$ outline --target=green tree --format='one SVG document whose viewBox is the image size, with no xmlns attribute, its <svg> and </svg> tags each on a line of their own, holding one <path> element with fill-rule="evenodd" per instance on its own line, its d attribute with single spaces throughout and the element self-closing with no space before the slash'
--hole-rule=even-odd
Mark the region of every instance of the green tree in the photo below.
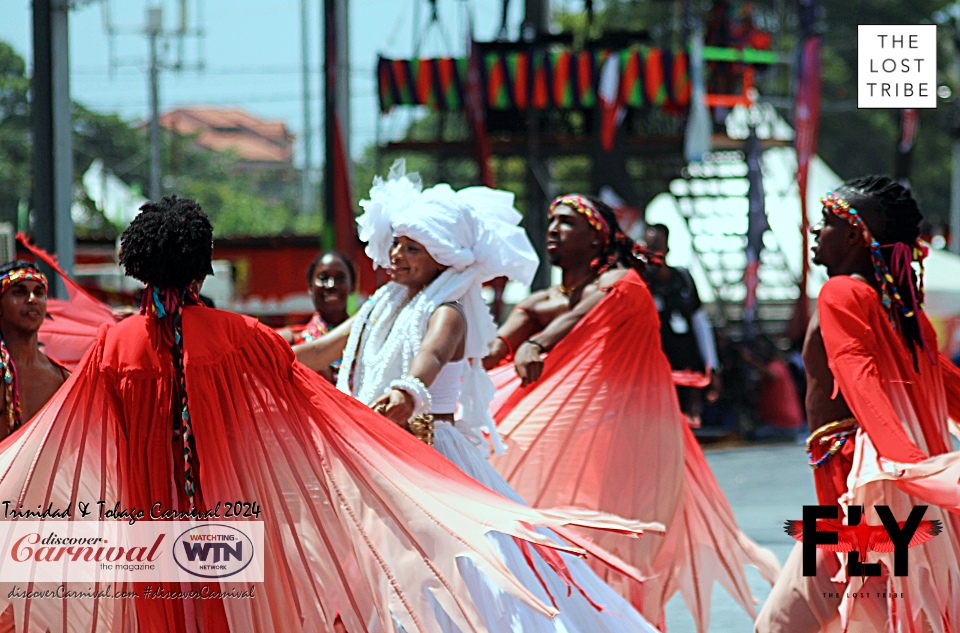
<svg viewBox="0 0 960 633">
<path fill-rule="evenodd" d="M 26 63 L 8 44 L 0 41 L 0 221 L 16 222 L 18 207 L 21 200 L 25 200 L 29 194 L 32 155 L 29 144 L 30 132 L 29 105 L 28 101 L 29 81 L 26 75 Z"/>
<path fill-rule="evenodd" d="M 319 218 L 302 218 L 293 213 L 293 199 L 288 195 L 278 204 L 259 194 L 256 179 L 242 174 L 237 168 L 238 158 L 233 152 L 215 152 L 199 147 L 193 138 L 164 133 L 162 139 L 161 158 L 164 176 L 164 192 L 196 197 L 214 220 L 217 236 L 238 235 L 258 236 L 289 232 L 313 234 L 319 232 Z M 101 160 L 106 168 L 129 185 L 144 191 L 149 178 L 148 141 L 145 129 L 111 113 L 97 113 L 76 102 L 73 108 L 74 184 L 75 198 L 87 212 L 77 229 L 78 235 L 95 235 L 113 239 L 123 227 L 111 225 L 83 188 L 82 178 L 94 160 Z M 30 140 L 29 79 L 24 61 L 8 44 L 0 41 L 0 221 L 16 222 L 18 207 L 30 197 L 32 150 Z"/>
<path fill-rule="evenodd" d="M 817 153 L 844 179 L 871 173 L 893 173 L 899 134 L 899 110 L 857 109 L 857 27 L 859 23 L 884 24 L 910 24 L 929 23 L 936 12 L 950 4 L 941 0 L 919 0 L 903 3 L 892 0 L 822 0 L 823 14 L 822 113 Z M 951 140 L 948 134 L 952 104 L 941 104 L 937 110 L 920 110 L 920 123 L 912 163 L 910 180 L 927 220 L 933 223 L 944 223 L 949 217 Z M 953 29 L 941 26 L 938 30 L 939 47 L 938 59 L 940 83 L 951 83 L 957 94 L 957 77 L 950 78 L 947 69 L 957 54 L 952 45 Z"/>
</svg>

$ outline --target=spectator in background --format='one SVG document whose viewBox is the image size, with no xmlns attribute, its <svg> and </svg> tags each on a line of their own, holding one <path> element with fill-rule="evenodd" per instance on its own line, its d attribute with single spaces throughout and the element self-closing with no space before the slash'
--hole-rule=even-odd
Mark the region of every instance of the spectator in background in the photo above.
<svg viewBox="0 0 960 633">
<path fill-rule="evenodd" d="M 758 335 L 750 345 L 741 346 L 741 355 L 746 364 L 756 369 L 759 374 L 757 382 L 756 414 L 760 424 L 753 434 L 754 439 L 763 439 L 794 438 L 806 428 L 802 405 L 792 374 L 782 352 L 771 338 L 765 335 Z"/>
<path fill-rule="evenodd" d="M 715 343 L 706 318 L 701 309 L 701 302 L 694 282 L 686 268 L 668 266 L 665 261 L 661 264 L 648 266 L 646 280 L 659 314 L 662 345 L 672 369 L 706 372 L 704 353 L 708 354 L 716 368 L 717 359 Z M 662 224 L 654 224 L 647 227 L 645 240 L 648 250 L 665 258 L 668 252 L 669 228 Z M 700 389 L 689 387 L 676 387 L 682 412 L 697 421 L 701 413 L 702 403 Z M 711 399 L 716 400 L 717 385 L 711 385 Z M 702 334 L 703 341 L 698 340 L 697 329 Z"/>
<path fill-rule="evenodd" d="M 0 440 L 15 431 L 41 409 L 67 379 L 70 373 L 39 350 L 38 333 L 47 315 L 47 279 L 32 262 L 16 260 L 0 267 L 0 374 L 3 378 L 3 397 L 0 401 L 0 413 L 6 423 L 0 423 Z"/>
<path fill-rule="evenodd" d="M 321 252 L 313 261 L 307 271 L 308 288 L 316 311 L 305 325 L 279 329 L 278 332 L 291 346 L 315 341 L 347 320 L 349 316 L 347 308 L 349 296 L 355 289 L 357 276 L 353 265 L 345 255 L 335 250 Z M 336 382 L 341 360 L 337 360 L 330 365 L 320 369 L 319 373 L 332 383 Z"/>
<path fill-rule="evenodd" d="M 349 296 L 356 286 L 356 274 L 352 264 L 341 252 L 331 250 L 320 253 L 313 261 L 307 271 L 308 288 L 316 311 L 305 326 L 279 329 L 278 333 L 290 344 L 299 344 L 314 341 L 348 319 L 347 305 Z"/>
</svg>

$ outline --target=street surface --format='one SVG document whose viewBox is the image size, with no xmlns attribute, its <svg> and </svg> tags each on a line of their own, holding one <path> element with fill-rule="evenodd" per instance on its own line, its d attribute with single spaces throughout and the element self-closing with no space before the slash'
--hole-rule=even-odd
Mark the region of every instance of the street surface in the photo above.
<svg viewBox="0 0 960 633">
<path fill-rule="evenodd" d="M 802 444 L 753 444 L 745 447 L 706 449 L 705 454 L 721 488 L 726 495 L 742 530 L 756 542 L 774 552 L 782 564 L 796 542 L 783 531 L 784 520 L 801 518 L 803 505 L 816 503 L 812 472 L 807 463 L 807 457 Z M 714 584 L 710 628 L 710 633 L 747 633 L 753 630 L 751 619 L 719 584 Z M 667 633 L 697 633 L 692 619 L 679 593 L 667 605 Z M 747 567 L 747 578 L 761 606 L 771 590 L 754 567 Z"/>
</svg>

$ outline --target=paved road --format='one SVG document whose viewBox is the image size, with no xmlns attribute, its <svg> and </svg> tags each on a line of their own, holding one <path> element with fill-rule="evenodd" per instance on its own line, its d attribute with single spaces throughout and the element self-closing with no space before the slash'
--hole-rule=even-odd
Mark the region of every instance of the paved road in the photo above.
<svg viewBox="0 0 960 633">
<path fill-rule="evenodd" d="M 794 542 L 782 529 L 783 523 L 787 518 L 800 518 L 803 505 L 816 503 L 812 474 L 802 444 L 759 444 L 740 448 L 705 450 L 706 457 L 722 489 L 725 493 L 744 532 L 761 545 L 772 550 L 783 564 Z M 719 585 L 715 584 L 713 593 L 710 632 L 736 633 L 752 631 L 752 620 Z M 696 633 L 693 620 L 678 593 L 667 606 L 667 633 Z M 753 567 L 748 567 L 747 576 L 756 597 L 762 604 L 769 594 L 770 587 Z"/>
</svg>

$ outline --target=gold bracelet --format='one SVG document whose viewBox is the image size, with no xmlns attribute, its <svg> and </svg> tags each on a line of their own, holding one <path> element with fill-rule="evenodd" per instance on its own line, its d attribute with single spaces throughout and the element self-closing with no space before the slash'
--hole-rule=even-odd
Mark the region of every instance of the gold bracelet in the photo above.
<svg viewBox="0 0 960 633">
<path fill-rule="evenodd" d="M 428 413 L 415 416 L 406 423 L 405 429 L 411 433 L 414 437 L 432 447 L 434 446 L 434 419 L 433 415 Z M 373 411 L 382 415 L 385 413 L 386 405 L 379 404 L 373 408 Z"/>
</svg>

